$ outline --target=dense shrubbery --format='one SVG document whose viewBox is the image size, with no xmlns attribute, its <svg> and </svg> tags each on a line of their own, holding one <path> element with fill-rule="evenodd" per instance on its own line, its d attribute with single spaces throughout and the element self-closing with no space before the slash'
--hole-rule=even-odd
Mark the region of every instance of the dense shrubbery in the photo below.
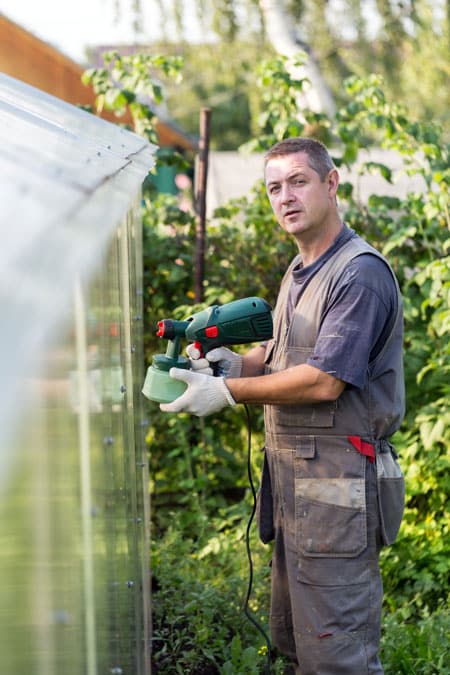
<svg viewBox="0 0 450 675">
<path fill-rule="evenodd" d="M 350 103 L 331 120 L 312 115 L 298 122 L 294 93 L 303 83 L 290 79 L 281 58 L 261 67 L 259 84 L 263 89 L 268 113 L 262 120 L 261 134 L 251 146 L 261 150 L 280 137 L 311 132 L 333 144 L 339 165 L 353 165 L 359 148 L 373 144 L 398 151 L 408 175 L 422 177 L 424 190 L 397 197 L 371 195 L 368 204 L 359 203 L 350 184 L 341 185 L 340 198 L 346 222 L 387 255 L 398 276 L 405 302 L 405 371 L 408 413 L 395 441 L 407 481 L 407 508 L 397 544 L 382 553 L 386 613 L 382 655 L 388 675 L 450 673 L 448 641 L 449 619 L 447 607 L 450 574 L 449 517 L 445 509 L 449 489 L 450 397 L 450 374 L 448 332 L 450 325 L 450 280 L 448 192 L 449 177 L 448 154 L 438 128 L 411 120 L 407 112 L 385 100 L 381 81 L 375 76 L 346 83 Z M 150 411 L 151 424 L 148 435 L 153 506 L 154 644 L 153 656 L 155 673 L 256 673 L 264 671 L 264 639 L 242 615 L 248 573 L 243 530 L 251 507 L 246 474 L 246 431 L 243 413 L 231 410 L 207 420 L 161 414 L 155 404 Z M 252 194 L 221 209 L 208 227 L 205 300 L 208 305 L 257 293 L 273 303 L 284 268 L 296 249 L 276 225 L 260 183 Z M 144 210 L 145 255 L 146 347 L 148 356 L 162 349 L 153 336 L 155 322 L 163 317 L 181 318 L 192 312 L 194 218 L 178 210 L 175 198 L 159 195 Z M 270 548 L 260 545 L 252 533 L 255 576 L 251 607 L 264 625 L 267 621 Z M 261 410 L 253 410 L 252 468 L 256 477 L 261 460 L 262 432 Z M 370 163 L 366 171 L 379 171 L 388 183 L 397 178 L 389 166 Z M 274 661 L 273 672 L 283 672 L 283 660 Z"/>
</svg>

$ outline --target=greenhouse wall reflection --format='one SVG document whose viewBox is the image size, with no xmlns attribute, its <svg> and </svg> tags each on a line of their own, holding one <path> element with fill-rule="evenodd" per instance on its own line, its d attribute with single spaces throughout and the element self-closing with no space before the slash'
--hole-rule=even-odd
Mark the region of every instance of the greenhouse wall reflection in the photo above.
<svg viewBox="0 0 450 675">
<path fill-rule="evenodd" d="M 140 186 L 153 161 L 154 149 L 142 139 L 9 78 L 0 75 L 0 170 L 9 180 L 0 187 L 0 198 L 5 206 L 1 220 L 3 244 L 0 255 L 0 295 L 3 324 L 1 358 L 4 386 L 0 402 L 0 670 L 9 675 L 99 675 L 104 673 L 147 675 L 150 671 L 149 507 L 143 400 L 140 390 L 143 382 Z M 105 160 L 92 169 L 91 157 L 102 154 Z M 38 130 L 45 128 L 45 142 Z"/>
</svg>

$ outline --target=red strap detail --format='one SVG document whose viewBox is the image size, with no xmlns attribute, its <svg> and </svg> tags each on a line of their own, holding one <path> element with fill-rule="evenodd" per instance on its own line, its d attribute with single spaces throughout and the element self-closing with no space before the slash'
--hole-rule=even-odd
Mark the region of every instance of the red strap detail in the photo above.
<svg viewBox="0 0 450 675">
<path fill-rule="evenodd" d="M 348 440 L 359 453 L 363 455 L 368 457 L 369 460 L 372 464 L 375 460 L 375 450 L 373 445 L 364 441 L 358 436 L 348 436 Z"/>
<path fill-rule="evenodd" d="M 214 338 L 218 336 L 219 331 L 217 326 L 209 326 L 211 327 L 207 327 L 205 330 L 206 337 L 210 338 Z"/>
</svg>

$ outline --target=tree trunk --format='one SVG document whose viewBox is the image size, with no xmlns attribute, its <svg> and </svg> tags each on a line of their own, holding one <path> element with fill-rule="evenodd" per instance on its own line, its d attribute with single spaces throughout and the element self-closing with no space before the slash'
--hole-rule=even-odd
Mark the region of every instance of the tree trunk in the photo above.
<svg viewBox="0 0 450 675">
<path fill-rule="evenodd" d="M 308 78 L 310 82 L 310 87 L 302 93 L 300 103 L 303 107 L 308 108 L 316 112 L 323 112 L 330 116 L 334 115 L 336 108 L 333 96 L 308 45 L 302 44 L 296 36 L 292 22 L 287 13 L 284 4 L 284 0 L 259 0 L 259 6 L 265 22 L 265 28 L 269 39 L 276 52 L 291 58 L 301 50 L 305 51 L 308 57 L 306 63 L 301 68 L 301 73 L 296 69 L 295 74 Z"/>
</svg>

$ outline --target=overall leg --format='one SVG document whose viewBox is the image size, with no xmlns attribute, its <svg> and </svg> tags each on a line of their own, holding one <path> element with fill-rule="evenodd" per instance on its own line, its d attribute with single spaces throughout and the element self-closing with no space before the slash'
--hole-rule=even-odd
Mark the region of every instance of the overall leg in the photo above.
<svg viewBox="0 0 450 675">
<path fill-rule="evenodd" d="M 299 675 L 382 675 L 383 671 L 378 656 L 381 617 L 382 585 L 378 562 L 380 544 L 379 517 L 374 466 L 369 465 L 366 486 L 367 526 L 367 546 L 363 552 L 355 557 L 324 558 L 299 555 L 297 551 L 288 553 L 288 564 L 294 632 Z"/>
<path fill-rule="evenodd" d="M 272 559 L 272 576 L 271 599 L 270 622 L 270 631 L 272 644 L 283 654 L 296 661 L 296 646 L 294 635 L 291 602 L 290 583 L 289 583 L 285 548 L 283 534 L 281 529 L 277 529 L 275 537 L 274 547 Z"/>
<path fill-rule="evenodd" d="M 371 465 L 368 469 L 366 489 L 367 521 L 367 546 L 357 557 L 318 557 L 301 555 L 289 532 L 277 532 L 273 557 L 272 586 L 271 629 L 273 642 L 278 649 L 298 663 L 296 674 L 301 675 L 382 675 L 383 671 L 378 657 L 382 595 L 382 586 L 378 563 L 380 544 L 379 519 L 374 469 Z"/>
</svg>

